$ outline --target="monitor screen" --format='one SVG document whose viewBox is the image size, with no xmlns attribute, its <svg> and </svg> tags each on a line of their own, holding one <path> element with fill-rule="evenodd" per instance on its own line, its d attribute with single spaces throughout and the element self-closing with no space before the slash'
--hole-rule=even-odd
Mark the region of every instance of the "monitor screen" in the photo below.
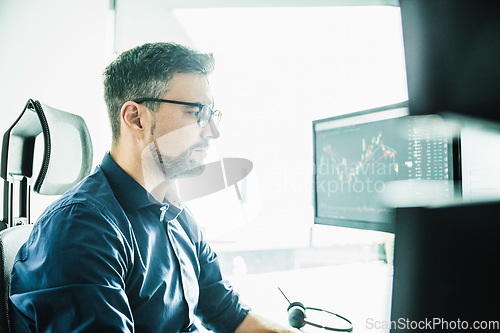
<svg viewBox="0 0 500 333">
<path fill-rule="evenodd" d="M 313 121 L 314 157 L 315 223 L 382 231 L 393 232 L 394 226 L 394 210 L 387 207 L 381 200 L 390 182 L 413 180 L 439 180 L 446 183 L 454 179 L 453 160 L 453 141 L 444 122 L 436 115 L 412 117 L 408 116 L 408 103 L 404 102 L 387 106 L 320 120 Z M 445 192 L 442 196 L 453 195 Z"/>
</svg>

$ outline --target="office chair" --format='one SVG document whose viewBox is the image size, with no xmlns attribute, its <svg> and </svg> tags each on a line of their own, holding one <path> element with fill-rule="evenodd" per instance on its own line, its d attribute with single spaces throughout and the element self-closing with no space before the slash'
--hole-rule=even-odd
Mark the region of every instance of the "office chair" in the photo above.
<svg viewBox="0 0 500 333">
<path fill-rule="evenodd" d="M 2 295 L 0 302 L 0 333 L 10 332 L 9 321 L 9 295 L 10 277 L 15 257 L 19 249 L 28 238 L 33 226 L 30 220 L 30 193 L 36 154 L 34 150 L 41 146 L 35 146 L 36 138 L 43 138 L 43 149 L 40 170 L 32 188 L 34 192 L 45 195 L 60 195 L 79 182 L 90 173 L 93 160 L 92 142 L 86 125 L 83 119 L 76 115 L 55 109 L 51 107 L 30 99 L 19 117 L 5 133 L 3 138 L 0 171 L 0 175 L 4 183 L 3 196 L 3 215 L 0 225 L 0 268 L 3 277 L 0 281 L 0 291 Z"/>
<path fill-rule="evenodd" d="M 10 332 L 9 323 L 9 295 L 10 277 L 16 255 L 21 246 L 28 238 L 32 230 L 33 224 L 27 224 L 6 229 L 0 232 L 0 269 L 3 278 L 0 281 L 0 291 L 2 294 L 2 298 L 0 301 L 0 332 L 4 333 Z"/>
</svg>

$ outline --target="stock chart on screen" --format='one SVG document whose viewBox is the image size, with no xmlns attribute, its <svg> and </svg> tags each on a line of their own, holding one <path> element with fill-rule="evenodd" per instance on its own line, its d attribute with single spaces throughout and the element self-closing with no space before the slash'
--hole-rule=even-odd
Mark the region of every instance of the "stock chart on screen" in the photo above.
<svg viewBox="0 0 500 333">
<path fill-rule="evenodd" d="M 451 139 L 447 128 L 438 116 L 421 116 L 417 117 L 401 116 L 373 121 L 389 110 L 385 110 L 322 120 L 314 122 L 315 202 L 315 214 L 317 219 L 327 224 L 331 219 L 384 223 L 390 223 L 393 212 L 380 202 L 380 197 L 386 190 L 388 184 L 395 181 L 412 180 L 438 180 L 446 183 L 451 180 L 453 173 L 451 156 L 452 152 Z M 406 111 L 402 108 L 397 108 L 401 115 Z M 391 112 L 396 108 L 389 108 Z"/>
</svg>

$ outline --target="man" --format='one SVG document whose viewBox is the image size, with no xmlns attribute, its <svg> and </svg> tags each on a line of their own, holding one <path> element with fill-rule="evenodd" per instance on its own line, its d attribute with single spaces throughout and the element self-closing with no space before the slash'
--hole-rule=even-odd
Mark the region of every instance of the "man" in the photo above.
<svg viewBox="0 0 500 333">
<path fill-rule="evenodd" d="M 157 43 L 144 45 L 125 52 L 108 66 L 104 74 L 105 97 L 112 129 L 112 147 L 94 173 L 64 195 L 48 208 L 38 220 L 29 239 L 19 252 L 12 272 L 11 293 L 11 325 L 14 332 L 197 332 L 193 316 L 198 316 L 205 326 L 217 332 L 288 332 L 286 328 L 279 327 L 252 313 L 227 282 L 223 281 L 216 256 L 205 242 L 196 222 L 178 198 L 173 181 L 177 178 L 197 176 L 203 172 L 203 162 L 211 141 L 219 136 L 216 122 L 221 113 L 213 111 L 213 102 L 207 77 L 213 70 L 212 55 L 203 54 L 173 43 Z"/>
</svg>

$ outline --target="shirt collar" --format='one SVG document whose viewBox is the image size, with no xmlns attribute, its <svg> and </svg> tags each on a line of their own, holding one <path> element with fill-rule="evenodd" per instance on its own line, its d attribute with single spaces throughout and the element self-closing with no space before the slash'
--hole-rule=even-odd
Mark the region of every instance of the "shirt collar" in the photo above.
<svg viewBox="0 0 500 333">
<path fill-rule="evenodd" d="M 160 205 L 148 192 L 119 166 L 112 158 L 108 151 L 104 157 L 101 166 L 101 168 L 105 175 L 117 200 L 125 211 L 130 212 L 151 205 Z"/>
</svg>

